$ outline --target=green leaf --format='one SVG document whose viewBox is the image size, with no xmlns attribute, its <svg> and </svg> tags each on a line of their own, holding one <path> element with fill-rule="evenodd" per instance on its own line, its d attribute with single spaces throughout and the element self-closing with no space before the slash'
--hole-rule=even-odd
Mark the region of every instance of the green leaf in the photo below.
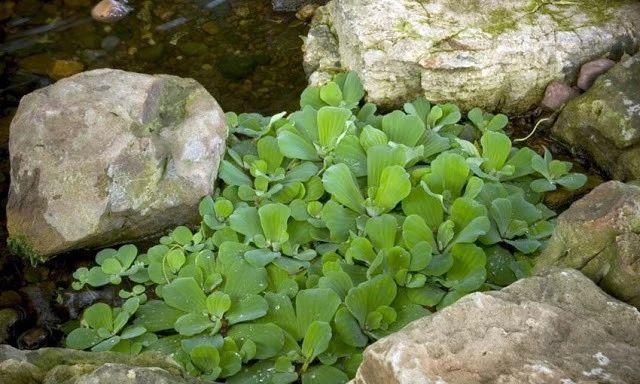
<svg viewBox="0 0 640 384">
<path fill-rule="evenodd" d="M 335 158 L 335 163 L 345 163 L 356 177 L 361 177 L 367 175 L 367 159 L 366 154 L 357 137 L 352 135 L 347 135 L 338 143 L 333 153 Z"/>
<path fill-rule="evenodd" d="M 479 288 L 484 282 L 486 278 L 486 273 L 485 269 L 486 261 L 486 256 L 482 249 L 473 244 L 456 244 L 451 250 L 453 260 L 453 264 L 451 268 L 447 273 L 447 278 L 457 290 L 464 292 L 471 292 Z"/>
<path fill-rule="evenodd" d="M 225 317 L 230 325 L 242 322 L 245 322 L 257 319 L 266 315 L 268 310 L 268 303 L 264 298 L 258 295 L 245 295 L 245 296 L 233 298 L 231 306 L 228 312 L 226 312 Z"/>
<path fill-rule="evenodd" d="M 337 309 L 341 302 L 340 298 L 333 290 L 325 288 L 313 288 L 299 291 L 295 301 L 296 313 L 298 324 L 299 335 L 304 335 L 311 323 L 315 321 L 330 322 Z"/>
<path fill-rule="evenodd" d="M 164 301 L 170 306 L 185 312 L 203 312 L 207 310 L 206 303 L 206 297 L 201 288 L 193 278 L 189 277 L 185 277 L 176 279 L 164 287 L 162 291 Z"/>
<path fill-rule="evenodd" d="M 366 346 L 368 342 L 367 336 L 363 334 L 357 321 L 349 311 L 347 308 L 343 307 L 336 312 L 334 321 L 336 331 L 341 340 L 348 345 L 361 348 Z"/>
<path fill-rule="evenodd" d="M 381 216 L 370 218 L 366 221 L 365 232 L 375 247 L 379 249 L 387 249 L 392 247 L 395 245 L 397 230 L 397 221 L 395 217 L 389 214 L 385 214 Z"/>
<path fill-rule="evenodd" d="M 112 310 L 110 306 L 104 303 L 97 303 L 92 305 L 85 310 L 83 315 L 82 320 L 87 326 L 96 330 L 103 328 L 109 331 L 113 331 L 113 315 Z"/>
<path fill-rule="evenodd" d="M 348 274 L 342 271 L 326 271 L 320 279 L 318 283 L 318 288 L 330 288 L 339 295 L 341 299 L 344 299 L 349 290 L 353 287 L 353 282 Z"/>
<path fill-rule="evenodd" d="M 174 241 L 181 245 L 186 245 L 191 243 L 193 235 L 189 228 L 188 228 L 184 226 L 179 226 L 172 231 L 171 236 Z"/>
<path fill-rule="evenodd" d="M 376 206 L 382 209 L 380 213 L 390 211 L 411 192 L 411 184 L 408 173 L 404 169 L 403 167 L 395 165 L 385 168 L 381 174 L 380 183 L 374 199 Z"/>
<path fill-rule="evenodd" d="M 389 140 L 399 144 L 403 144 L 411 147 L 416 146 L 426 129 L 423 121 L 418 116 L 410 115 L 406 115 L 401 111 L 396 110 L 384 116 L 382 120 L 382 130 L 386 133 L 389 138 Z"/>
<path fill-rule="evenodd" d="M 213 328 L 216 324 L 213 322 L 206 316 L 201 313 L 188 313 L 178 318 L 174 326 L 175 330 L 182 335 L 187 336 L 192 336 L 200 333 L 210 328 Z"/>
<path fill-rule="evenodd" d="M 333 148 L 338 142 L 339 137 L 347 130 L 347 122 L 351 116 L 351 112 L 347 109 L 327 106 L 319 109 L 317 114 L 318 134 L 318 141 L 321 146 L 325 148 Z"/>
<path fill-rule="evenodd" d="M 397 288 L 395 283 L 392 278 L 387 275 L 379 275 L 351 289 L 345 299 L 345 304 L 349 310 L 358 322 L 360 326 L 364 328 L 368 314 L 381 306 L 389 306 L 393 301 L 397 292 Z"/>
<path fill-rule="evenodd" d="M 120 262 L 115 258 L 109 258 L 104 260 L 101 266 L 102 272 L 108 275 L 116 275 L 122 272 L 123 268 Z"/>
<path fill-rule="evenodd" d="M 174 324 L 180 316 L 184 315 L 183 311 L 171 307 L 159 300 L 152 300 L 140 306 L 140 307 L 136 312 L 136 318 L 134 324 L 143 326 L 150 332 L 155 332 L 172 329 Z"/>
<path fill-rule="evenodd" d="M 344 81 L 342 85 L 342 96 L 345 102 L 349 105 L 357 105 L 360 100 L 364 97 L 364 89 L 362 84 L 358 76 L 355 72 L 351 71 L 346 74 Z"/>
<path fill-rule="evenodd" d="M 66 347 L 69 348 L 81 350 L 87 349 L 95 345 L 104 339 L 99 336 L 95 329 L 86 328 L 80 327 L 82 328 L 77 328 L 70 332 L 67 336 L 65 342 Z"/>
<path fill-rule="evenodd" d="M 289 158 L 313 161 L 319 160 L 319 158 L 316 150 L 312 143 L 295 133 L 287 130 L 281 130 L 278 134 L 278 145 L 280 150 L 283 155 Z"/>
<path fill-rule="evenodd" d="M 413 303 L 423 306 L 434 307 L 441 301 L 444 296 L 446 292 L 438 287 L 433 285 L 428 284 L 420 288 L 407 289 L 407 293 L 408 297 Z"/>
<path fill-rule="evenodd" d="M 556 183 L 560 185 L 569 190 L 576 190 L 580 188 L 585 184 L 587 180 L 587 176 L 583 174 L 575 173 L 571 173 L 561 177 L 556 180 Z"/>
<path fill-rule="evenodd" d="M 323 207 L 321 214 L 321 218 L 324 223 L 330 232 L 331 241 L 338 242 L 343 241 L 348 237 L 349 231 L 355 229 L 356 225 L 356 218 L 358 217 L 358 213 L 346 208 L 332 200 L 329 200 Z"/>
<path fill-rule="evenodd" d="M 138 252 L 136 246 L 131 244 L 127 244 L 119 248 L 117 254 L 114 256 L 121 262 L 123 269 L 127 269 L 131 266 L 134 261 L 136 257 Z"/>
<path fill-rule="evenodd" d="M 268 359 L 277 355 L 283 349 L 285 337 L 284 333 L 280 327 L 270 323 L 266 324 L 241 323 L 233 326 L 228 331 L 227 336 L 232 338 L 241 343 L 245 343 L 245 341 L 250 340 L 256 345 L 255 359 Z"/>
<path fill-rule="evenodd" d="M 177 272 L 184 264 L 186 262 L 186 258 L 182 249 L 174 249 L 168 252 L 166 256 L 166 260 L 169 267 L 173 272 Z"/>
<path fill-rule="evenodd" d="M 190 353 L 190 358 L 194 365 L 201 371 L 205 373 L 211 373 L 219 368 L 220 358 L 219 353 L 217 349 L 211 346 L 205 345 L 199 345 L 192 349 Z"/>
<path fill-rule="evenodd" d="M 302 384 L 343 384 L 350 380 L 347 375 L 342 371 L 334 367 L 325 365 L 319 365 L 311 368 L 309 370 L 302 374 Z"/>
<path fill-rule="evenodd" d="M 337 164 L 330 167 L 325 171 L 322 179 L 325 190 L 331 194 L 335 200 L 356 212 L 360 213 L 364 213 L 364 199 L 353 175 L 347 165 L 343 164 Z"/>
<path fill-rule="evenodd" d="M 365 126 L 362 130 L 360 134 L 359 140 L 362 147 L 366 150 L 376 145 L 387 145 L 388 141 L 387 135 L 382 131 L 374 128 L 370 126 Z"/>
<path fill-rule="evenodd" d="M 504 165 L 511 151 L 511 141 L 507 136 L 500 132 L 486 131 L 481 138 L 481 142 L 483 150 L 483 156 L 487 159 L 483 165 L 485 166 L 485 170 L 500 170 Z"/>
<path fill-rule="evenodd" d="M 335 106 L 339 105 L 343 98 L 342 93 L 338 85 L 335 82 L 331 81 L 327 83 L 320 87 L 320 92 L 319 94 L 321 99 L 327 104 Z"/>
<path fill-rule="evenodd" d="M 313 321 L 308 327 L 302 343 L 302 353 L 305 357 L 307 362 L 311 361 L 326 350 L 332 337 L 332 331 L 329 323 L 322 321 Z"/>
<path fill-rule="evenodd" d="M 428 183 L 431 190 L 437 193 L 444 191 L 449 191 L 453 198 L 460 196 L 462 189 L 466 182 L 469 176 L 469 167 L 463 157 L 454 153 L 443 153 L 436 158 L 431 164 L 432 173 L 428 175 Z"/>
<path fill-rule="evenodd" d="M 275 259 L 280 256 L 280 252 L 274 252 L 267 249 L 255 249 L 244 253 L 244 257 L 247 262 L 251 265 L 255 267 L 263 267 L 269 264 Z"/>
<path fill-rule="evenodd" d="M 284 158 L 282 153 L 280 152 L 277 139 L 272 136 L 265 136 L 256 142 L 257 148 L 258 156 L 268 164 L 268 168 L 272 173 L 276 168 L 280 166 Z"/>
<path fill-rule="evenodd" d="M 421 217 L 432 231 L 436 231 L 444 219 L 444 210 L 441 201 L 434 196 L 427 193 L 422 187 L 415 187 L 407 197 L 402 202 L 402 209 L 406 216 L 417 215 Z"/>
<path fill-rule="evenodd" d="M 208 313 L 217 318 L 221 318 L 227 312 L 231 306 L 231 300 L 230 296 L 223 292 L 219 291 L 215 291 L 210 294 L 207 298 L 206 303 Z"/>
<path fill-rule="evenodd" d="M 426 242 L 435 248 L 435 243 L 432 231 L 427 225 L 422 217 L 414 214 L 412 215 L 408 215 L 403 223 L 403 230 L 402 234 L 405 246 L 410 250 L 420 243 L 422 242 Z"/>
<path fill-rule="evenodd" d="M 261 225 L 266 239 L 271 243 L 281 244 L 288 240 L 287 226 L 287 222 L 291 214 L 290 210 L 286 205 L 279 203 L 269 204 L 260 207 L 258 210 Z"/>
<path fill-rule="evenodd" d="M 246 236 L 249 239 L 253 239 L 253 237 L 259 234 L 262 234 L 262 229 L 260 219 L 257 208 L 253 207 L 248 207 L 238 207 L 229 218 L 230 227 L 235 231 Z"/>
<path fill-rule="evenodd" d="M 240 169 L 228 161 L 227 160 L 223 160 L 220 165 L 219 173 L 218 175 L 225 183 L 229 185 L 244 186 L 251 186 L 252 182 L 250 178 Z"/>
</svg>

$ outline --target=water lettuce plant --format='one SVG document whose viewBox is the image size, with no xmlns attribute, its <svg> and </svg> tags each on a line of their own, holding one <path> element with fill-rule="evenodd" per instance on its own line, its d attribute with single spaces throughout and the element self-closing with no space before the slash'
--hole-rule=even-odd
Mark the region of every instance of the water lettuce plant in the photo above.
<svg viewBox="0 0 640 384">
<path fill-rule="evenodd" d="M 355 73 L 342 73 L 325 85 L 304 90 L 298 112 L 267 117 L 254 114 L 227 114 L 230 133 L 228 149 L 220 168 L 218 192 L 200 202 L 201 226 L 195 231 L 181 225 L 142 254 L 132 244 L 99 252 L 95 267 L 76 270 L 74 288 L 125 283 L 121 294 L 123 305 L 114 309 L 100 302 L 86 309 L 78 327 L 67 335 L 67 347 L 97 351 L 110 350 L 131 353 L 154 349 L 169 354 L 191 374 L 228 383 L 287 383 L 322 384 L 343 383 L 354 376 L 366 345 L 474 291 L 501 288 L 530 273 L 531 256 L 539 250 L 554 230 L 553 212 L 543 205 L 543 193 L 559 187 L 577 189 L 585 183 L 585 176 L 570 172 L 570 163 L 552 160 L 548 150 L 542 157 L 529 148 L 515 148 L 504 131 L 507 117 L 471 110 L 465 120 L 455 104 L 433 105 L 421 98 L 405 105 L 403 109 L 380 115 L 374 105 L 361 101 L 365 93 Z"/>
</svg>

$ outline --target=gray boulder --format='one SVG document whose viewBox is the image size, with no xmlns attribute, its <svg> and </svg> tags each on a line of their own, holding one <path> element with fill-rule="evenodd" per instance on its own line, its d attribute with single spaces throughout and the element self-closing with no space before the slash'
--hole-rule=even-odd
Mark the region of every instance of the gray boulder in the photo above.
<svg viewBox="0 0 640 384">
<path fill-rule="evenodd" d="M 611 69 L 597 79 L 589 90 L 566 105 L 552 129 L 553 134 L 568 144 L 575 152 L 589 155 L 595 163 L 615 179 L 628 180 L 640 178 L 640 54 L 625 58 Z"/>
<path fill-rule="evenodd" d="M 587 195 L 576 202 L 558 217 L 556 229 L 546 248 L 536 260 L 536 270 L 541 271 L 549 267 L 559 266 L 578 269 L 598 284 L 606 291 L 621 300 L 640 308 L 640 233 L 640 187 L 615 181 L 610 181 L 597 187 Z"/>
<path fill-rule="evenodd" d="M 31 351 L 22 351 L 7 345 L 0 345 L 0 383 L 15 384 L 110 384 L 114 383 L 123 384 L 204 384 L 203 381 L 190 377 L 174 361 L 159 354 L 151 353 L 146 353 L 136 356 L 111 352 L 86 352 L 60 348 L 47 348 Z"/>
<path fill-rule="evenodd" d="M 500 291 L 470 294 L 444 310 L 415 321 L 400 331 L 376 342 L 365 350 L 363 362 L 356 375 L 354 384 L 437 384 L 498 383 L 502 384 L 591 383 L 640 383 L 640 312 L 635 308 L 620 302 L 606 294 L 580 272 L 568 269 L 554 271 L 547 275 L 523 279 Z"/>
<path fill-rule="evenodd" d="M 197 81 L 164 75 L 147 75 L 107 69 L 81 73 L 27 95 L 22 99 L 10 129 L 11 184 L 7 209 L 7 220 L 10 242 L 14 249 L 38 259 L 76 248 L 101 246 L 148 237 L 180 224 L 195 224 L 198 219 L 198 204 L 202 197 L 212 193 L 220 159 L 224 152 L 227 130 L 224 115 L 215 99 Z"/>
<path fill-rule="evenodd" d="M 571 1 L 485 0 L 437 0 L 431 1 L 407 0 L 332 0 L 317 13 L 304 46 L 304 65 L 312 83 L 322 82 L 338 69 L 345 68 L 356 71 L 362 79 L 370 101 L 395 108 L 408 100 L 421 95 L 434 102 L 454 102 L 466 110 L 476 106 L 492 111 L 497 110 L 509 113 L 524 112 L 538 105 L 548 84 L 555 80 L 575 83 L 581 64 L 608 54 L 615 56 L 636 49 L 640 36 L 640 3 L 634 0 L 621 0 L 613 3 L 594 0 Z"/>
</svg>

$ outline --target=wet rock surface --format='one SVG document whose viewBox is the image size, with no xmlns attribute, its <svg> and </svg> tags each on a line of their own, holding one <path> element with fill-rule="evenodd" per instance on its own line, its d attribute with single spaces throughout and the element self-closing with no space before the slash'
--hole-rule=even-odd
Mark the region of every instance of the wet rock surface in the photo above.
<svg viewBox="0 0 640 384">
<path fill-rule="evenodd" d="M 305 68 L 312 82 L 321 82 L 338 67 L 354 69 L 363 80 L 369 101 L 386 106 L 395 106 L 421 95 L 434 102 L 453 102 L 467 110 L 474 107 L 511 113 L 525 112 L 539 104 L 548 83 L 554 80 L 575 81 L 581 64 L 607 54 L 619 55 L 626 50 L 632 52 L 637 48 L 640 26 L 640 3 L 631 0 L 605 4 L 597 1 L 563 2 L 533 2 L 526 0 L 510 1 L 508 7 L 501 1 L 470 1 L 444 0 L 424 2 L 414 0 L 388 1 L 334 0 L 317 12 L 305 45 Z"/>
<path fill-rule="evenodd" d="M 546 268 L 558 266 L 578 269 L 601 286 L 604 290 L 621 300 L 640 308 L 640 255 L 638 251 L 640 247 L 640 187 L 615 181 L 610 181 L 597 187 L 587 195 L 576 202 L 558 217 L 556 229 L 546 248 L 536 260 L 536 269 L 541 271 Z"/>
<path fill-rule="evenodd" d="M 640 54 L 624 58 L 610 70 L 598 78 L 589 90 L 566 105 L 552 129 L 552 133 L 570 146 L 575 153 L 584 153 L 590 156 L 596 164 L 613 178 L 621 180 L 632 180 L 640 177 Z"/>
<path fill-rule="evenodd" d="M 113 70 L 97 70 L 80 74 L 24 96 L 11 126 L 10 149 L 12 167 L 7 219 L 10 240 L 14 249 L 35 259 L 43 259 L 61 252 L 82 247 L 100 246 L 147 237 L 180 224 L 196 223 L 198 216 L 197 207 L 202 197 L 212 193 L 220 159 L 224 152 L 226 125 L 223 113 L 215 100 L 203 87 L 193 80 L 164 75 L 152 76 Z"/>
<path fill-rule="evenodd" d="M 113 383 L 126 384 L 199 384 L 204 382 L 190 377 L 182 371 L 174 361 L 158 354 L 148 353 L 133 357 L 129 355 L 109 352 L 92 353 L 59 348 L 45 348 L 33 351 L 21 351 L 6 345 L 0 345 L 0 383 L 33 384 L 109 384 Z"/>
<path fill-rule="evenodd" d="M 633 383 L 640 381 L 640 311 L 609 296 L 577 270 L 552 270 L 548 275 L 523 279 L 498 292 L 473 293 L 441 311 L 411 323 L 401 331 L 378 341 L 365 350 L 363 362 L 354 380 L 354 384 L 465 383 L 539 384 L 548 383 Z"/>
</svg>

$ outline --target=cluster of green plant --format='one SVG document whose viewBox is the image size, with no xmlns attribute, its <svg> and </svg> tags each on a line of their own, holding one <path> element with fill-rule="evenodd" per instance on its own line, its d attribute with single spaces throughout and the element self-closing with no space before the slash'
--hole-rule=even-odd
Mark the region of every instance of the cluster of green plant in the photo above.
<svg viewBox="0 0 640 384">
<path fill-rule="evenodd" d="M 200 205 L 202 224 L 196 232 L 180 226 L 142 255 L 132 245 L 101 251 L 96 258 L 97 266 L 77 270 L 74 288 L 128 282 L 131 291 L 120 291 L 125 304 L 116 309 L 101 303 L 87 308 L 78 327 L 67 336 L 67 345 L 72 348 L 137 353 L 143 350 L 159 350 L 171 355 L 192 374 L 229 383 L 343 383 L 355 374 L 365 346 L 417 319 L 450 304 L 467 293 L 506 286 L 529 272 L 530 258 L 553 232 L 553 213 L 541 203 L 544 192 L 560 186 L 575 190 L 585 182 L 585 176 L 569 172 L 571 164 L 551 159 L 548 152 L 542 157 L 529 148 L 516 149 L 502 131 L 508 122 L 506 116 L 471 110 L 466 121 L 453 104 L 433 105 L 421 98 L 391 113 L 377 114 L 375 105 L 360 102 L 365 94 L 357 75 L 347 73 L 320 87 L 310 87 L 302 93 L 300 111 L 266 118 L 257 114 L 227 114 L 230 131 L 226 156 L 220 167 L 221 186 L 216 196 L 205 198 Z"/>
</svg>

